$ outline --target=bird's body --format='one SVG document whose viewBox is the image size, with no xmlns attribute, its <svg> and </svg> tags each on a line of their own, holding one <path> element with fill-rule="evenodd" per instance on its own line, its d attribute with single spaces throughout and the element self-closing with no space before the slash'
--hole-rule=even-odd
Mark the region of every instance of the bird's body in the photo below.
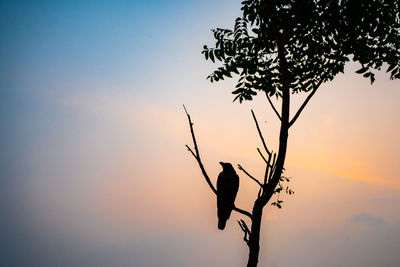
<svg viewBox="0 0 400 267">
<path fill-rule="evenodd" d="M 239 185 L 239 178 L 234 169 L 230 163 L 226 163 L 220 162 L 224 170 L 219 174 L 217 182 L 217 205 L 218 225 L 218 229 L 222 230 L 225 228 L 226 222 L 229 218 L 231 213 L 234 206 L 234 202 L 238 191 Z"/>
</svg>

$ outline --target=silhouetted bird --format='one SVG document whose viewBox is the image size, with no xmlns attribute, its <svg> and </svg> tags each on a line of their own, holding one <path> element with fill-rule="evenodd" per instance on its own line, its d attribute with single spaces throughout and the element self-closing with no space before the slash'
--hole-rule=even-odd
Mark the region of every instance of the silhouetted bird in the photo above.
<svg viewBox="0 0 400 267">
<path fill-rule="evenodd" d="M 229 163 L 220 162 L 224 170 L 219 174 L 217 182 L 217 205 L 218 225 L 218 229 L 222 230 L 225 228 L 226 222 L 229 218 L 233 208 L 235 199 L 238 191 L 239 183 L 239 178 L 234 169 L 232 165 Z"/>
</svg>

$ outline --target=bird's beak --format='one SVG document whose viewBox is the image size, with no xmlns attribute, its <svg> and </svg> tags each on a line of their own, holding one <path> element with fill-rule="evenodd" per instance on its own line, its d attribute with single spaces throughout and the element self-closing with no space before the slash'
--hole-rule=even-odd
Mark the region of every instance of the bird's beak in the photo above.
<svg viewBox="0 0 400 267">
<path fill-rule="evenodd" d="M 224 166 L 225 163 L 224 162 L 220 162 L 218 163 L 222 166 Z"/>
</svg>

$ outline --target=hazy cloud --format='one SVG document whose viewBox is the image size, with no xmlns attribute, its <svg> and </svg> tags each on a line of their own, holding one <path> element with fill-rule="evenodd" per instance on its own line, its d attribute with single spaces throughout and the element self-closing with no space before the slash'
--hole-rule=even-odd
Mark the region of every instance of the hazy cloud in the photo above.
<svg viewBox="0 0 400 267">
<path fill-rule="evenodd" d="M 351 219 L 352 222 L 357 223 L 366 224 L 375 226 L 378 225 L 382 225 L 385 223 L 384 219 L 378 216 L 373 215 L 366 213 L 360 213 L 358 214 L 353 216 Z"/>
</svg>

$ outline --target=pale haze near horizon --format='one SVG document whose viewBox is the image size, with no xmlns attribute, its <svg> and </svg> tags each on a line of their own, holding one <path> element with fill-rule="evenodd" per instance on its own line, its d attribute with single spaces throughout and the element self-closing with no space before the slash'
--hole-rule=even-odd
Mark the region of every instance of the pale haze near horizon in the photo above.
<svg viewBox="0 0 400 267">
<path fill-rule="evenodd" d="M 2 135 L 1 142 L 3 148 L 1 185 L 2 241 L 2 265 L 39 266 L 244 266 L 249 252 L 243 241 L 243 234 L 235 221 L 242 217 L 234 212 L 224 231 L 217 230 L 216 200 L 201 174 L 196 163 L 184 146 L 192 141 L 182 104 L 186 105 L 192 117 L 204 164 L 214 182 L 221 169 L 219 161 L 231 162 L 235 167 L 239 163 L 256 176 L 263 175 L 263 163 L 255 149 L 261 145 L 249 111 L 254 109 L 267 139 L 273 149 L 277 148 L 278 121 L 262 95 L 247 103 L 232 103 L 234 80 L 212 84 L 204 78 L 217 66 L 205 61 L 200 53 L 203 44 L 212 45 L 212 27 L 232 27 L 234 20 L 240 13 L 240 1 L 156 1 L 74 2 L 62 3 L 1 1 L 1 27 L 5 39 L 0 45 L 1 63 Z M 290 131 L 286 175 L 292 177 L 290 185 L 296 194 L 284 198 L 283 208 L 266 207 L 263 221 L 260 266 L 400 266 L 400 177 L 398 173 L 400 154 L 399 128 L 400 122 L 400 82 L 390 80 L 387 74 L 380 72 L 374 85 L 354 72 L 359 67 L 351 62 L 335 80 L 322 86 Z M 257 192 L 255 183 L 239 173 L 241 179 L 237 205 L 250 211 Z M 293 94 L 292 114 L 306 96 Z"/>
</svg>

